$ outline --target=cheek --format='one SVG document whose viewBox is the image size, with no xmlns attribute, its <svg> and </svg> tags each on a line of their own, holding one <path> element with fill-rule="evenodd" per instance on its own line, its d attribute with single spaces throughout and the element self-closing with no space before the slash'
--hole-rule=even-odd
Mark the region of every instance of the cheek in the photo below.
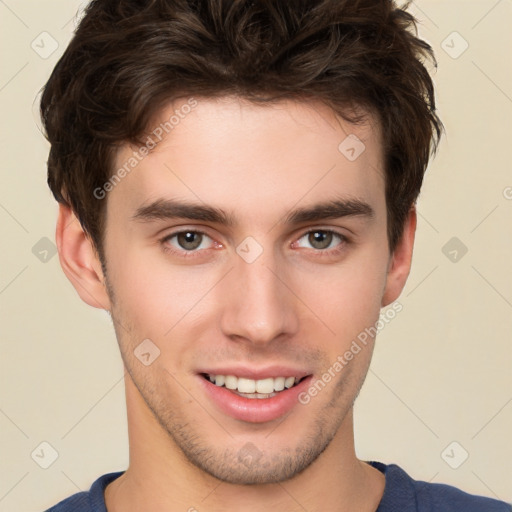
<svg viewBox="0 0 512 512">
<path fill-rule="evenodd" d="M 302 276 L 301 292 L 305 302 L 334 333 L 334 338 L 339 342 L 345 342 L 355 337 L 366 328 L 374 324 L 379 318 L 381 299 L 386 280 L 386 268 L 385 261 L 381 258 L 359 255 L 356 261 L 348 261 L 337 268 L 332 267 L 314 275 L 306 277 Z"/>
<path fill-rule="evenodd" d="M 136 344 L 137 340 L 149 338 L 159 345 L 162 351 L 172 345 L 173 350 L 178 350 L 174 338 L 177 331 L 185 326 L 189 327 L 201 316 L 205 314 L 204 307 L 208 302 L 205 297 L 209 290 L 214 288 L 222 274 L 211 268 L 174 266 L 167 262 L 163 256 L 156 257 L 142 250 L 137 254 L 125 254 L 112 273 L 112 284 L 116 298 L 115 309 L 119 320 L 130 332 L 131 343 Z"/>
</svg>

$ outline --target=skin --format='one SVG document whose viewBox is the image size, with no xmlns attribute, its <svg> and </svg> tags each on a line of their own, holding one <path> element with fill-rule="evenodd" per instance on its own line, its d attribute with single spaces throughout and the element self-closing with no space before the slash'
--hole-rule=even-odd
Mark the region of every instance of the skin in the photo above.
<svg viewBox="0 0 512 512">
<path fill-rule="evenodd" d="M 107 274 L 103 275 L 98 255 L 70 209 L 60 205 L 56 239 L 62 268 L 85 303 L 111 313 L 124 364 L 131 464 L 125 473 L 107 487 L 105 494 L 108 512 L 148 510 L 154 512 L 243 510 L 249 512 L 267 511 L 270 507 L 282 511 L 376 511 L 386 483 L 383 475 L 355 456 L 353 428 L 353 404 L 368 371 L 374 344 L 373 339 L 306 405 L 298 405 L 278 420 L 256 423 L 237 420 L 222 412 L 203 391 L 197 369 L 241 364 L 259 368 L 276 363 L 306 369 L 316 381 L 345 352 L 357 335 L 378 321 L 380 310 L 398 298 L 409 274 L 417 214 L 412 207 L 400 242 L 392 254 L 388 247 L 382 147 L 379 126 L 369 114 L 367 123 L 355 126 L 336 116 L 332 110 L 318 103 L 287 101 L 261 106 L 231 96 L 218 99 L 198 98 L 198 104 L 145 159 L 107 194 L 106 240 L 105 251 Z M 133 220 L 136 209 L 158 198 L 178 199 L 219 208 L 236 219 L 233 226 L 187 219 Z M 360 199 L 372 207 L 374 216 L 356 215 L 290 225 L 283 220 L 290 211 L 340 197 Z M 178 238 L 162 239 L 182 230 L 199 230 L 207 235 L 189 259 Z M 337 148 L 348 134 L 354 134 L 365 143 L 365 151 L 351 162 Z M 235 250 L 248 235 L 254 238 L 264 250 L 254 262 L 248 264 Z M 133 354 L 137 346 L 148 337 L 160 349 L 160 355 L 147 367 Z M 324 249 L 307 235 L 318 229 L 331 241 Z M 239 461 L 249 442 L 258 455 L 250 465 Z M 135 149 L 125 146 L 117 154 L 116 168 L 122 166 Z M 161 120 L 168 119 L 175 105 L 161 111 Z M 347 238 L 329 237 L 324 230 L 335 232 Z"/>
</svg>

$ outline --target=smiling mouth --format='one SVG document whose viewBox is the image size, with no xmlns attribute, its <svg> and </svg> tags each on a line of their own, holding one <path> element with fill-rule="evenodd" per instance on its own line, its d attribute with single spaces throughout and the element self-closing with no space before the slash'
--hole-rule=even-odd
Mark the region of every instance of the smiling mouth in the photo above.
<svg viewBox="0 0 512 512">
<path fill-rule="evenodd" d="M 218 387 L 224 387 L 228 390 L 236 394 L 245 398 L 256 399 L 264 399 L 271 398 L 286 390 L 294 387 L 309 376 L 300 378 L 296 377 L 289 377 L 279 376 L 256 380 L 230 375 L 216 375 L 201 373 L 202 377 Z"/>
</svg>

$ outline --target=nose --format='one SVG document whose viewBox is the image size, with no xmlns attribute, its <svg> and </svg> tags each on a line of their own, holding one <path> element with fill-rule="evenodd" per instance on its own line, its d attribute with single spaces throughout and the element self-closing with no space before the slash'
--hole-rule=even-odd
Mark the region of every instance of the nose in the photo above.
<svg viewBox="0 0 512 512">
<path fill-rule="evenodd" d="M 276 260 L 270 252 L 264 251 L 256 261 L 249 263 L 238 257 L 235 258 L 235 267 L 223 281 L 221 317 L 221 329 L 224 334 L 233 340 L 245 340 L 256 346 L 264 346 L 278 339 L 283 339 L 292 335 L 296 332 L 299 324 L 298 320 L 297 299 L 287 282 L 282 261 L 280 268 L 276 266 Z"/>
</svg>

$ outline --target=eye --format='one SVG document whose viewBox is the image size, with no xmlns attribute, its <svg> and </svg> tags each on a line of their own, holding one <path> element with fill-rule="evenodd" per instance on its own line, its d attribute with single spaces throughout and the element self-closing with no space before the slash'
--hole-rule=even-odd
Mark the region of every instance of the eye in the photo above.
<svg viewBox="0 0 512 512">
<path fill-rule="evenodd" d="M 308 232 L 301 237 L 298 242 L 298 247 L 304 247 L 300 240 L 306 239 L 306 241 L 313 249 L 321 251 L 334 248 L 344 244 L 348 240 L 344 236 L 333 231 L 316 229 Z"/>
<path fill-rule="evenodd" d="M 180 256 L 187 257 L 197 255 L 201 250 L 205 250 L 216 247 L 221 248 L 222 244 L 217 243 L 205 233 L 195 230 L 185 230 L 173 233 L 163 238 L 161 242 L 165 251 Z M 293 244 L 294 246 L 308 248 L 308 246 L 316 251 L 324 253 L 335 253 L 342 250 L 349 240 L 343 235 L 332 230 L 316 229 L 306 233 Z"/>
<path fill-rule="evenodd" d="M 209 248 L 207 240 L 208 241 L 212 242 L 212 239 L 207 235 L 199 231 L 187 230 L 169 235 L 162 240 L 165 246 L 166 244 L 171 246 L 177 249 L 177 252 L 184 251 L 189 252 L 193 252 L 199 249 L 205 249 Z"/>
</svg>

